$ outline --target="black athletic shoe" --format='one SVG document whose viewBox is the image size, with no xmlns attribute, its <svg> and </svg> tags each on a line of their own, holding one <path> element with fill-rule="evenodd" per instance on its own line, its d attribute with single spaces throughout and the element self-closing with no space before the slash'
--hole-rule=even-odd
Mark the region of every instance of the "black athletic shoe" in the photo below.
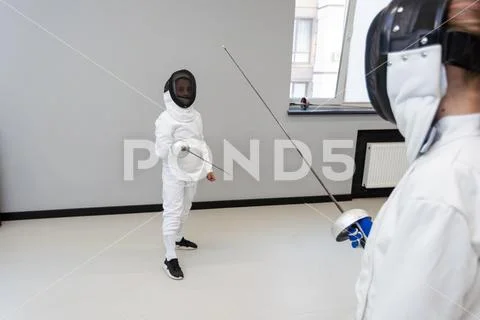
<svg viewBox="0 0 480 320">
<path fill-rule="evenodd" d="M 183 237 L 181 240 L 176 242 L 176 247 L 177 249 L 190 250 L 194 250 L 198 248 L 198 246 L 194 243 L 188 240 L 187 240 Z"/>
<path fill-rule="evenodd" d="M 178 262 L 178 259 L 173 259 L 168 261 L 165 259 L 163 267 L 169 277 L 176 280 L 181 280 L 185 277 Z"/>
</svg>

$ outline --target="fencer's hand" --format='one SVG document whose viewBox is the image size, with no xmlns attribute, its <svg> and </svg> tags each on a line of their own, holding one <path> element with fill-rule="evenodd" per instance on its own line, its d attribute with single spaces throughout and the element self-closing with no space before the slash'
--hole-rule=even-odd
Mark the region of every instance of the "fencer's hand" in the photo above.
<svg viewBox="0 0 480 320">
<path fill-rule="evenodd" d="M 213 172 L 209 172 L 207 175 L 207 180 L 211 182 L 213 182 L 217 179 L 216 178 Z"/>
<path fill-rule="evenodd" d="M 352 247 L 355 248 L 361 247 L 364 248 L 373 224 L 371 217 L 365 217 L 349 227 L 348 229 L 348 237 L 351 242 Z"/>
<path fill-rule="evenodd" d="M 176 141 L 172 146 L 172 152 L 175 157 L 182 158 L 186 156 L 189 152 L 190 148 L 188 144 L 186 142 L 182 141 Z"/>
</svg>

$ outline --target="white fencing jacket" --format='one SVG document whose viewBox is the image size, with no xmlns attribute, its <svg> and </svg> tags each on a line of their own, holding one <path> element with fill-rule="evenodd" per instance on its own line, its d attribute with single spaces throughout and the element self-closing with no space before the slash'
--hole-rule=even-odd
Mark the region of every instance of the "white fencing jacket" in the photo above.
<svg viewBox="0 0 480 320">
<path fill-rule="evenodd" d="M 204 171 L 205 174 L 212 171 L 211 158 L 209 150 L 204 140 L 202 119 L 200 113 L 193 108 L 193 106 L 185 109 L 178 107 L 173 101 L 168 91 L 164 95 L 164 100 L 167 110 L 161 113 L 155 123 L 155 131 L 156 139 L 155 148 L 157 156 L 163 160 L 163 166 L 164 170 L 168 170 L 170 174 L 180 180 L 190 181 L 197 172 Z M 191 154 L 188 154 L 184 157 L 178 158 L 172 154 L 172 144 L 178 141 L 185 141 L 190 147 L 192 152 L 206 160 L 206 162 Z"/>
<path fill-rule="evenodd" d="M 428 151 L 416 160 L 408 170 L 380 211 L 375 221 L 365 249 L 360 275 L 356 287 L 358 302 L 356 320 L 469 320 L 480 319 L 480 114 L 460 116 L 452 116 L 441 119 L 435 127 L 437 133 L 435 141 Z"/>
</svg>

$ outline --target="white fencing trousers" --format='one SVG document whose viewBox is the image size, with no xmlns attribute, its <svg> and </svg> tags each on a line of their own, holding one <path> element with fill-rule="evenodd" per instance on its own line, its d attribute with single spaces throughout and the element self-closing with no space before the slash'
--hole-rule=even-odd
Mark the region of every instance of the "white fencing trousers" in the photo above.
<svg viewBox="0 0 480 320">
<path fill-rule="evenodd" d="M 189 182 L 176 179 L 171 173 L 171 171 L 164 167 L 163 174 L 163 229 L 164 243 L 166 251 L 166 259 L 169 260 L 177 258 L 175 250 L 175 241 L 179 241 L 183 236 L 183 227 L 189 215 L 193 199 L 195 195 L 197 186 L 197 182 Z"/>
</svg>

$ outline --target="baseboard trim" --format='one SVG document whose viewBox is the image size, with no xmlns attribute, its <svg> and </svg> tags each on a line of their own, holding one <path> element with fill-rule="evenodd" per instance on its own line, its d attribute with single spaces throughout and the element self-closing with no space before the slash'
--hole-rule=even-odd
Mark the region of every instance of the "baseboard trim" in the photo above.
<svg viewBox="0 0 480 320">
<path fill-rule="evenodd" d="M 163 208 L 161 204 L 152 204 L 148 205 L 141 205 L 119 206 L 103 207 L 81 208 L 35 211 L 12 212 L 0 213 L 1 220 L 5 221 L 34 219 L 57 218 L 87 216 L 110 215 L 121 214 L 128 214 L 150 212 L 161 212 Z M 327 196 L 311 196 L 307 197 L 272 198 L 258 199 L 233 200 L 219 201 L 194 202 L 191 210 L 211 209 L 243 207 L 267 206 L 296 204 L 309 203 L 316 203 L 329 202 L 332 200 Z M 352 200 L 352 195 L 334 195 L 338 201 L 348 201 Z"/>
</svg>

